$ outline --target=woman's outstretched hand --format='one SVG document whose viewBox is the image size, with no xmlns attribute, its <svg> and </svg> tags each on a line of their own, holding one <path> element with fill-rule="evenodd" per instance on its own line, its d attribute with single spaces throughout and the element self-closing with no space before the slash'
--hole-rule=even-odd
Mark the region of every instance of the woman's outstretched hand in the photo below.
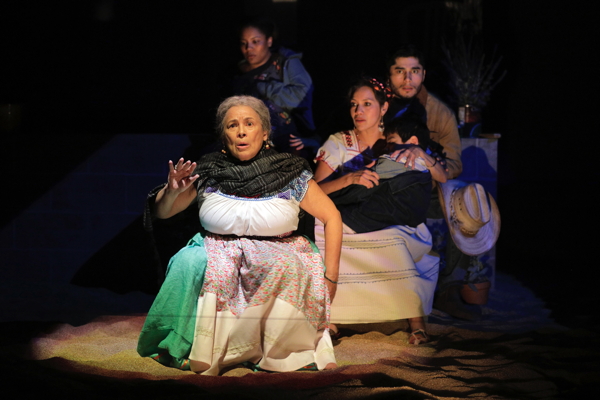
<svg viewBox="0 0 600 400">
<path fill-rule="evenodd" d="M 200 177 L 198 174 L 191 176 L 196 167 L 196 163 L 186 162 L 181 158 L 175 165 L 169 160 L 169 167 L 168 182 L 159 192 L 156 197 L 155 204 L 155 213 L 157 218 L 164 219 L 169 218 L 182 211 L 190 205 L 196 196 L 196 192 L 193 187 L 193 182 Z"/>
<path fill-rule="evenodd" d="M 376 161 L 374 159 L 370 164 L 366 165 L 366 169 L 356 171 L 348 174 L 344 176 L 349 181 L 348 185 L 353 184 L 358 184 L 371 188 L 379 184 L 379 176 L 376 172 L 369 169 L 375 165 Z"/>
<path fill-rule="evenodd" d="M 191 176 L 196 167 L 196 162 L 190 162 L 189 160 L 185 162 L 181 157 L 175 166 L 171 160 L 169 162 L 169 172 L 166 190 L 172 194 L 177 195 L 187 190 L 199 176 L 198 174 Z"/>
</svg>

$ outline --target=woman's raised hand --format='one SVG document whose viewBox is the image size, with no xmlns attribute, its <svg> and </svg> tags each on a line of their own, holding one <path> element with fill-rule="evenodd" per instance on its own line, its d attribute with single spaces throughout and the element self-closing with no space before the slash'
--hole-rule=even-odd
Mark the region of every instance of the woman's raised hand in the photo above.
<svg viewBox="0 0 600 400">
<path fill-rule="evenodd" d="M 181 157 L 175 166 L 171 160 L 169 160 L 169 173 L 168 178 L 167 191 L 177 195 L 188 189 L 199 176 L 198 174 L 191 176 L 196 167 L 196 162 L 190 162 L 189 160 L 185 162 Z"/>
<path fill-rule="evenodd" d="M 199 176 L 198 174 L 191 176 L 196 167 L 196 163 L 186 162 L 181 158 L 175 166 L 171 160 L 169 166 L 168 183 L 158 192 L 155 202 L 155 212 L 157 217 L 161 219 L 169 218 L 182 211 L 190 205 L 196 196 L 196 190 L 187 190 L 193 188 L 192 184 Z"/>
<path fill-rule="evenodd" d="M 376 161 L 374 161 L 367 165 L 366 164 L 366 169 L 361 170 L 350 173 L 345 176 L 348 181 L 348 185 L 353 184 L 358 184 L 371 188 L 379 184 L 379 176 L 376 172 L 369 169 L 375 165 Z"/>
</svg>

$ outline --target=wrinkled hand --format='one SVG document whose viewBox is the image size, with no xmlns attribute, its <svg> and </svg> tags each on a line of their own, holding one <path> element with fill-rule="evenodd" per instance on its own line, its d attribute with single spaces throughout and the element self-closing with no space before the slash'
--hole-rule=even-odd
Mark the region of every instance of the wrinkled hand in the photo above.
<svg viewBox="0 0 600 400">
<path fill-rule="evenodd" d="M 376 172 L 369 169 L 365 169 L 357 171 L 344 175 L 347 177 L 349 184 L 358 184 L 371 188 L 379 184 L 379 176 Z M 373 161 L 365 167 L 370 168 L 375 165 L 376 161 Z"/>
<path fill-rule="evenodd" d="M 411 145 L 410 147 L 400 150 L 394 152 L 389 156 L 397 162 L 403 162 L 407 168 L 412 169 L 414 168 L 416 159 L 426 154 L 424 150 L 419 146 L 417 145 Z"/>
<path fill-rule="evenodd" d="M 196 162 L 191 163 L 188 159 L 185 163 L 183 158 L 180 159 L 175 166 L 171 160 L 169 162 L 169 173 L 168 178 L 167 191 L 177 195 L 188 189 L 199 176 L 198 174 L 191 176 L 196 167 Z"/>
<path fill-rule="evenodd" d="M 317 148 L 321 145 L 320 144 L 316 139 L 312 138 L 303 138 L 290 134 L 290 139 L 289 141 L 290 147 L 296 150 L 300 150 L 304 148 L 304 147 L 311 148 Z"/>
</svg>

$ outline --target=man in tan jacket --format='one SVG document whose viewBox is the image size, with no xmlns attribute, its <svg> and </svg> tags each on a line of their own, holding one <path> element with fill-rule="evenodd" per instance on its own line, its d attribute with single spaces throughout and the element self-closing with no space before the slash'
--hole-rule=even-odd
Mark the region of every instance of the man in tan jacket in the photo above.
<svg viewBox="0 0 600 400">
<path fill-rule="evenodd" d="M 383 119 L 387 122 L 401 115 L 407 107 L 409 102 L 416 98 L 425 108 L 427 113 L 426 124 L 430 131 L 430 137 L 443 146 L 446 157 L 445 161 L 449 179 L 457 178 L 462 171 L 461 152 L 461 144 L 455 114 L 451 109 L 436 97 L 429 93 L 423 84 L 426 74 L 425 64 L 423 54 L 415 47 L 411 45 L 405 45 L 397 51 L 389 60 L 387 66 L 388 84 L 393 94 L 389 108 Z M 481 318 L 481 310 L 479 306 L 468 305 L 461 299 L 459 291 L 469 266 L 470 258 L 459 250 L 451 239 L 450 235 L 446 233 L 445 238 L 447 245 L 443 252 L 434 307 L 456 317 L 469 320 L 475 320 Z M 427 218 L 443 220 L 443 216 L 435 182 Z M 410 149 L 403 154 L 407 156 L 406 164 L 410 165 L 411 156 Z"/>
<path fill-rule="evenodd" d="M 446 160 L 449 179 L 454 179 L 462 172 L 461 147 L 456 118 L 453 111 L 436 97 L 429 93 L 423 84 L 426 74 L 422 59 L 422 54 L 413 46 L 407 45 L 396 52 L 388 62 L 388 84 L 394 95 L 389 108 L 385 116 L 386 121 L 392 120 L 400 115 L 409 101 L 415 97 L 427 110 L 427 125 L 432 139 L 442 145 L 446 154 Z"/>
</svg>

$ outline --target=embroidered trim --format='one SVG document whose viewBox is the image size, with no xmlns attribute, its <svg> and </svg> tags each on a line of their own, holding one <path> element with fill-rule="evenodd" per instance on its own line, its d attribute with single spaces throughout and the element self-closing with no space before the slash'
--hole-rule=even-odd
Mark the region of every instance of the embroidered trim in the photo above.
<svg viewBox="0 0 600 400">
<path fill-rule="evenodd" d="M 186 370 L 190 369 L 188 364 L 190 363 L 189 359 L 185 359 L 181 366 L 178 368 L 182 370 Z"/>
<path fill-rule="evenodd" d="M 277 343 L 277 336 L 271 335 L 265 332 L 264 335 L 264 341 L 269 344 L 273 346 Z"/>
<path fill-rule="evenodd" d="M 334 351 L 333 348 L 329 347 L 326 347 L 318 352 L 318 354 L 327 354 L 334 355 Z"/>
<path fill-rule="evenodd" d="M 313 178 L 313 173 L 305 169 L 299 176 L 290 182 L 278 193 L 273 195 L 261 197 L 244 197 L 223 193 L 220 189 L 212 187 L 206 188 L 205 193 L 213 193 L 230 199 L 244 201 L 265 201 L 276 198 L 280 198 L 286 200 L 294 199 L 299 202 L 303 199 L 308 189 L 308 181 Z"/>
<path fill-rule="evenodd" d="M 212 330 L 205 328 L 201 328 L 196 332 L 196 336 L 203 336 L 212 338 L 214 335 L 214 330 Z"/>
<path fill-rule="evenodd" d="M 338 281 L 340 285 L 347 284 L 367 284 L 375 282 L 379 282 L 395 280 L 399 280 L 422 276 L 416 270 L 410 271 L 412 270 L 405 270 L 403 271 L 383 272 L 360 274 L 345 274 L 339 276 Z"/>
<path fill-rule="evenodd" d="M 351 131 L 345 131 L 343 132 L 345 141 L 348 148 L 353 148 L 354 146 L 352 135 Z"/>
<path fill-rule="evenodd" d="M 249 342 L 247 343 L 241 344 L 237 346 L 227 346 L 227 353 L 225 354 L 241 354 L 259 346 L 259 342 Z M 213 351 L 213 354 L 217 353 L 221 353 L 223 349 L 222 347 L 218 347 L 219 351 L 217 351 L 217 347 L 215 347 Z"/>
</svg>

